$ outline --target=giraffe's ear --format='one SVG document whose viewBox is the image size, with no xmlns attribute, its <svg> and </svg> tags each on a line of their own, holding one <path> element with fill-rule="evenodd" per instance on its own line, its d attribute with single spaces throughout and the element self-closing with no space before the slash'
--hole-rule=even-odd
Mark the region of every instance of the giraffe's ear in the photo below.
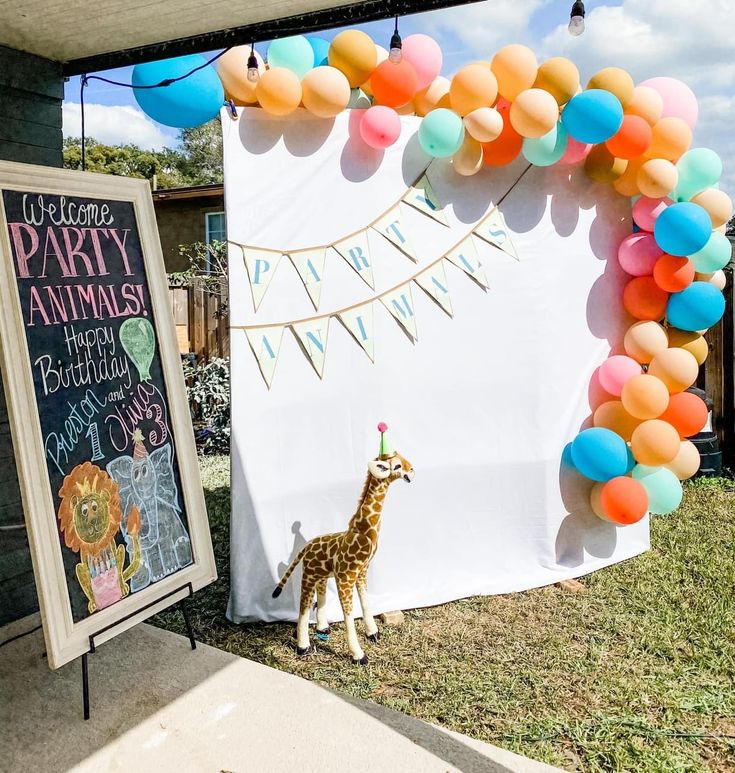
<svg viewBox="0 0 735 773">
<path fill-rule="evenodd" d="M 368 468 L 371 475 L 378 479 L 385 479 L 389 477 L 391 473 L 391 471 L 389 463 L 379 460 L 373 460 L 368 463 Z"/>
</svg>

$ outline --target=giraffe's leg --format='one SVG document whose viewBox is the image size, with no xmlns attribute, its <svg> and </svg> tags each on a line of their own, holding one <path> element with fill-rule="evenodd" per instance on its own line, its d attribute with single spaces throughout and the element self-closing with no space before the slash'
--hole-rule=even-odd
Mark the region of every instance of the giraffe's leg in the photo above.
<svg viewBox="0 0 735 773">
<path fill-rule="evenodd" d="M 316 631 L 318 639 L 326 640 L 330 633 L 330 629 L 326 614 L 326 603 L 327 577 L 317 583 L 316 589 L 317 595 L 317 614 Z"/>
<path fill-rule="evenodd" d="M 366 636 L 370 641 L 377 642 L 380 636 L 377 626 L 370 610 L 367 595 L 367 567 L 358 576 L 356 583 L 357 590 L 362 610 Z"/>
<path fill-rule="evenodd" d="M 358 640 L 356 632 L 353 614 L 353 596 L 355 581 L 354 577 L 336 577 L 339 596 L 344 615 L 345 627 L 347 632 L 348 646 L 354 662 L 361 665 L 367 665 L 368 659 L 361 647 Z"/>
<path fill-rule="evenodd" d="M 304 655 L 309 654 L 311 650 L 309 634 L 309 616 L 315 588 L 317 581 L 310 576 L 305 575 L 302 580 L 301 594 L 298 620 L 297 625 L 297 655 Z"/>
</svg>

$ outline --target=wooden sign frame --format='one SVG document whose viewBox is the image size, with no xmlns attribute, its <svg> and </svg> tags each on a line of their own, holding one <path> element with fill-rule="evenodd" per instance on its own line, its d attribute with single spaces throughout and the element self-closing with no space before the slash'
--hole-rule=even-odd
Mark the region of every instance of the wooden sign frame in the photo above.
<svg viewBox="0 0 735 773">
<path fill-rule="evenodd" d="M 149 184 L 142 180 L 0 161 L 0 360 L 9 418 L 48 657 L 49 666 L 54 669 L 90 651 L 91 644 L 100 644 L 215 580 L 217 576 L 194 439 L 168 291 L 164 264 Z M 125 202 L 133 204 L 154 320 L 158 349 L 169 406 L 169 416 L 193 556 L 193 563 L 74 623 L 43 440 L 2 192 L 7 190 Z"/>
</svg>

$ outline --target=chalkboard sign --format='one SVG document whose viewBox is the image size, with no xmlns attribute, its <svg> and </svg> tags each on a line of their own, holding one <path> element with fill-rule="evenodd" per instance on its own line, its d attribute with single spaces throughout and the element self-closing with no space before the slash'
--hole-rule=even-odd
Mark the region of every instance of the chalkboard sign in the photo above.
<svg viewBox="0 0 735 773">
<path fill-rule="evenodd" d="M 89 635 L 105 629 L 116 633 L 155 610 L 157 599 L 163 607 L 216 577 L 179 358 L 149 188 L 146 182 L 0 163 L 3 244 L 2 335 L 3 371 L 24 504 L 52 668 L 89 650 Z"/>
</svg>

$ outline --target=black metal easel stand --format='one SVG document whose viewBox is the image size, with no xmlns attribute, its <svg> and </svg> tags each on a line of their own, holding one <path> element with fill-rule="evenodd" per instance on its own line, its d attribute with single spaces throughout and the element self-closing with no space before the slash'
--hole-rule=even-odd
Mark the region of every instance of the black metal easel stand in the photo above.
<svg viewBox="0 0 735 773">
<path fill-rule="evenodd" d="M 132 617 L 137 615 L 149 608 L 160 603 L 164 599 L 174 595 L 187 588 L 189 594 L 176 603 L 183 617 L 192 651 L 196 649 L 196 642 L 188 611 L 186 602 L 193 594 L 193 588 L 191 582 L 176 589 L 145 606 L 94 633 L 89 636 L 89 651 L 81 655 L 83 704 L 83 714 L 84 720 L 88 720 L 90 715 L 89 679 L 88 664 L 88 655 L 96 652 L 95 638 L 108 631 L 118 626 Z"/>
</svg>

